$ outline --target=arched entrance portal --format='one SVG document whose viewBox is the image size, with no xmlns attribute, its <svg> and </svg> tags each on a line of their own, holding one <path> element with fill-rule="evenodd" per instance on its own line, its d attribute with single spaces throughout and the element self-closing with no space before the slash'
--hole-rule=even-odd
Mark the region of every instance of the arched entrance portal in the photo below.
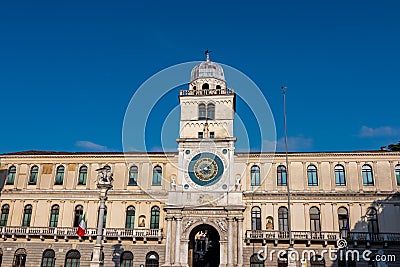
<svg viewBox="0 0 400 267">
<path fill-rule="evenodd" d="M 220 243 L 219 245 L 220 237 L 218 231 L 213 227 L 207 224 L 203 224 L 194 228 L 191 232 L 189 238 L 189 245 L 188 262 L 190 267 L 218 267 L 220 263 Z"/>
</svg>

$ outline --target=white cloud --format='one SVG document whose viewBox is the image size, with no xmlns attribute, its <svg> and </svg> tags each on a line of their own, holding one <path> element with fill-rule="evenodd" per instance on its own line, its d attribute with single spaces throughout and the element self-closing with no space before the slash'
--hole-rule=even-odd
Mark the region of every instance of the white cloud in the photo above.
<svg viewBox="0 0 400 267">
<path fill-rule="evenodd" d="M 101 151 L 105 151 L 109 149 L 105 146 L 91 142 L 92 141 L 78 141 L 74 144 L 78 147 L 90 150 Z"/>
<path fill-rule="evenodd" d="M 311 148 L 313 144 L 313 140 L 312 138 L 308 138 L 301 136 L 297 136 L 293 137 L 288 137 L 288 150 L 291 151 L 295 151 L 306 150 Z M 264 146 L 263 150 L 266 151 L 272 151 L 276 144 L 276 151 L 285 151 L 286 149 L 285 144 L 285 140 L 282 136 L 282 138 L 278 139 L 278 141 L 270 141 L 268 140 L 264 141 Z"/>
<path fill-rule="evenodd" d="M 384 126 L 376 128 L 366 127 L 368 126 L 362 126 L 359 132 L 359 136 L 362 137 L 377 137 L 390 136 L 394 136 L 400 134 L 400 130 L 389 126 Z"/>
</svg>

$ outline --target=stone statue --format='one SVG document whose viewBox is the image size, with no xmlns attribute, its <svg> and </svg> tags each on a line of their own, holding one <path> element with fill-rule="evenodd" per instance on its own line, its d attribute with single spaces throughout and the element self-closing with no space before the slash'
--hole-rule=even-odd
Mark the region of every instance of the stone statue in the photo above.
<svg viewBox="0 0 400 267">
<path fill-rule="evenodd" d="M 170 187 L 170 189 L 175 191 L 176 189 L 176 183 L 175 178 L 172 178 L 172 180 L 170 184 L 171 189 Z"/>
<path fill-rule="evenodd" d="M 113 181 L 113 174 L 110 169 L 104 168 L 99 168 L 101 169 L 97 169 L 98 173 L 97 180 L 98 180 L 98 184 L 103 185 L 111 185 Z"/>
<path fill-rule="evenodd" d="M 273 230 L 274 228 L 272 218 L 268 217 L 267 219 L 266 230 Z"/>
<path fill-rule="evenodd" d="M 189 219 L 184 226 L 183 232 L 184 232 L 195 222 L 197 222 L 195 220 L 191 219 Z"/>
<path fill-rule="evenodd" d="M 141 227 L 145 227 L 145 218 L 142 217 L 140 223 L 139 221 L 139 225 L 137 226 Z"/>
<path fill-rule="evenodd" d="M 240 191 L 241 189 L 241 182 L 240 177 L 237 177 L 236 181 L 235 186 L 236 191 Z"/>
<path fill-rule="evenodd" d="M 226 232 L 226 230 L 227 232 L 226 227 L 223 221 L 221 220 L 217 220 L 217 222 L 216 220 L 217 224 L 222 231 Z"/>
</svg>

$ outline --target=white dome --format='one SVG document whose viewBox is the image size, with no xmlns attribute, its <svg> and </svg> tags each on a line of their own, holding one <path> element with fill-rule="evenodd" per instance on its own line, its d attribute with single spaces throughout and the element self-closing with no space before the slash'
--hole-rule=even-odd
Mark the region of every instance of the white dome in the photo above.
<svg viewBox="0 0 400 267">
<path fill-rule="evenodd" d="M 222 67 L 218 64 L 209 60 L 209 54 L 207 54 L 207 59 L 206 61 L 199 64 L 194 67 L 191 72 L 191 82 L 199 78 L 215 78 L 220 80 L 225 81 L 224 74 Z"/>
</svg>

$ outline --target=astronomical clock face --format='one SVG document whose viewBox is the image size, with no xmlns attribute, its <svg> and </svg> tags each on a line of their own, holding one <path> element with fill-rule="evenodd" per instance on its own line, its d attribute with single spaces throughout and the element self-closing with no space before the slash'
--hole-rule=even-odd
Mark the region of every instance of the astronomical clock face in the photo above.
<svg viewBox="0 0 400 267">
<path fill-rule="evenodd" d="M 188 166 L 188 170 L 189 176 L 192 181 L 198 185 L 203 186 L 208 186 L 213 184 L 217 182 L 221 177 L 223 173 L 224 169 L 223 163 L 221 159 L 217 155 L 210 153 L 204 153 L 198 154 L 192 158 Z"/>
</svg>

